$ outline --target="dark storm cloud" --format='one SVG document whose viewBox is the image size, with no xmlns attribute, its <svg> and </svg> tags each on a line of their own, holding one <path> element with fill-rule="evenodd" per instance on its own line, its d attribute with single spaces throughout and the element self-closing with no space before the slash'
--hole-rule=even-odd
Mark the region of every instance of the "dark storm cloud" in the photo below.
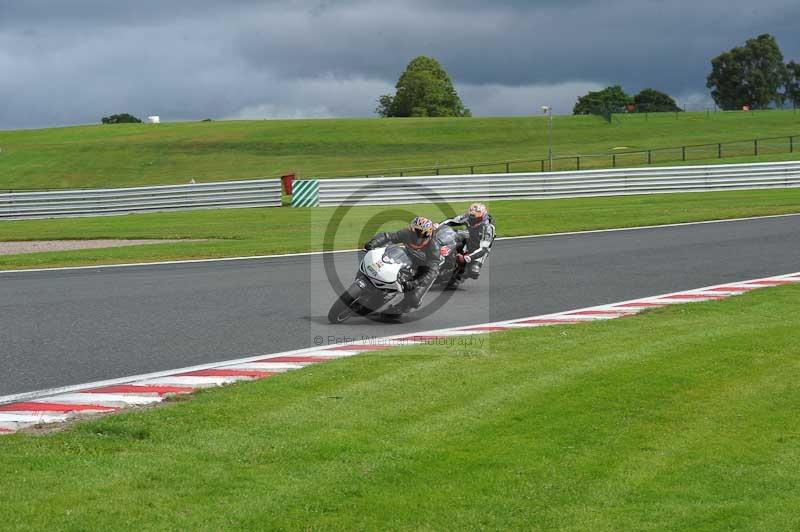
<svg viewBox="0 0 800 532">
<path fill-rule="evenodd" d="M 786 0 L 689 2 L 631 1 L 398 0 L 393 2 L 365 1 L 165 1 L 109 2 L 105 0 L 37 0 L 22 2 L 0 1 L 0 127 L 21 127 L 97 121 L 104 114 L 129 111 L 140 115 L 160 114 L 166 119 L 194 119 L 206 117 L 370 116 L 377 96 L 388 91 L 409 59 L 422 53 L 438 58 L 451 74 L 466 104 L 477 114 L 527 114 L 543 103 L 553 104 L 558 112 L 568 112 L 577 95 L 610 83 L 620 83 L 630 92 L 649 86 L 666 90 L 683 101 L 708 102 L 704 82 L 711 57 L 762 32 L 774 33 L 787 56 L 800 59 L 800 39 L 793 27 L 800 14 L 800 5 Z"/>
</svg>

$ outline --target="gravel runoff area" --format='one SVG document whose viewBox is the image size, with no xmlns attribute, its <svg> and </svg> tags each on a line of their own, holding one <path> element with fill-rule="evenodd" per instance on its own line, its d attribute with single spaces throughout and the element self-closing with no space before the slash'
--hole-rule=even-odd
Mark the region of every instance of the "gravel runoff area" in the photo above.
<svg viewBox="0 0 800 532">
<path fill-rule="evenodd" d="M 164 239 L 160 240 L 130 240 L 108 239 L 99 239 L 95 240 L 63 240 L 41 241 L 18 241 L 0 242 L 0 255 L 5 255 L 72 250 L 105 248 L 152 244 L 157 244 L 177 242 L 186 242 L 187 240 Z"/>
</svg>

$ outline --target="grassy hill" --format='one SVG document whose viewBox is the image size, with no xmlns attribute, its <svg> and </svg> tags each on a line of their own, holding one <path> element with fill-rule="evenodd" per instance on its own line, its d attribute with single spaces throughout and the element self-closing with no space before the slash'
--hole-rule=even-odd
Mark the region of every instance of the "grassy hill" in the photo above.
<svg viewBox="0 0 800 532">
<path fill-rule="evenodd" d="M 204 122 L 193 123 L 104 125 L 0 132 L 0 189 L 122 186 L 182 183 L 190 180 L 205 181 L 280 175 L 294 170 L 305 176 L 332 175 L 394 168 L 542 158 L 547 154 L 547 119 L 538 117 L 448 119 L 349 119 Z M 616 116 L 610 125 L 597 117 L 554 117 L 554 154 L 559 156 L 615 153 L 615 148 L 645 149 L 800 134 L 800 114 L 789 110 L 746 113 L 694 113 Z M 640 158 L 620 161 L 621 165 L 643 164 Z M 767 144 L 761 148 L 766 154 L 778 148 Z M 677 152 L 666 159 L 678 159 Z M 743 155 L 750 148 L 743 144 Z"/>
</svg>

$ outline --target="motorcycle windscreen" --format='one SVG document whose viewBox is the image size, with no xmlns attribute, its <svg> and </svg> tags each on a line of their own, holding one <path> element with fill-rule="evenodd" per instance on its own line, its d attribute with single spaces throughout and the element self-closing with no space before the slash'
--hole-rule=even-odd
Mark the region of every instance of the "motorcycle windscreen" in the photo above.
<svg viewBox="0 0 800 532">
<path fill-rule="evenodd" d="M 402 246 L 397 245 L 386 248 L 384 255 L 384 261 L 395 263 L 406 266 L 411 266 L 412 262 L 408 255 L 407 250 Z"/>
</svg>

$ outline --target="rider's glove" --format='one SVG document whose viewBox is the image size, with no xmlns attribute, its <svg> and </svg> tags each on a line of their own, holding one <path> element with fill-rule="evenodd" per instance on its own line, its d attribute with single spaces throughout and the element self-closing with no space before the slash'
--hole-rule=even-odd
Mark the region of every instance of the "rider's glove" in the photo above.
<svg viewBox="0 0 800 532">
<path fill-rule="evenodd" d="M 402 284 L 403 292 L 409 292 L 413 291 L 416 287 L 416 283 L 412 280 L 407 280 L 409 281 L 404 281 Z"/>
<path fill-rule="evenodd" d="M 463 254 L 457 254 L 456 258 L 458 263 L 461 264 L 465 263 L 465 259 Z"/>
<path fill-rule="evenodd" d="M 364 250 L 368 251 L 374 249 L 374 245 L 373 245 L 372 241 L 368 241 L 363 245 Z"/>
</svg>

